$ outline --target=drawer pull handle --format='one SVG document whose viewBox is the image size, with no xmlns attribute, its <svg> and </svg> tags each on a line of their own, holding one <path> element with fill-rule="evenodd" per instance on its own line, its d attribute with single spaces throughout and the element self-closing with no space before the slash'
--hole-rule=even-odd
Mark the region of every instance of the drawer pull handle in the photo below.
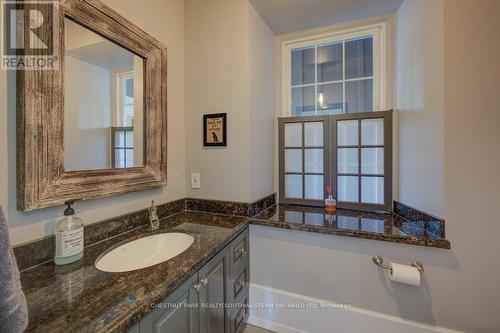
<svg viewBox="0 0 500 333">
<path fill-rule="evenodd" d="M 199 293 L 200 292 L 202 288 L 207 286 L 209 281 L 207 280 L 209 279 L 205 278 L 201 280 L 200 281 L 200 282 L 194 285 L 194 289 Z"/>
<path fill-rule="evenodd" d="M 244 280 L 241 280 L 237 282 L 237 288 L 238 290 L 244 287 L 246 283 L 245 282 Z"/>
<path fill-rule="evenodd" d="M 242 254 L 240 255 L 244 255 L 246 252 L 244 247 L 239 248 L 237 249 L 237 253 Z"/>
</svg>

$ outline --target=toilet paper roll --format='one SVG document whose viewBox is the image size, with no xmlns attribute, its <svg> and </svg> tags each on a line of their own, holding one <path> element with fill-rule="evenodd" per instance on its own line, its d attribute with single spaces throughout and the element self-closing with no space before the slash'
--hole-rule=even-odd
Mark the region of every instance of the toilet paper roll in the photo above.
<svg viewBox="0 0 500 333">
<path fill-rule="evenodd" d="M 392 267 L 390 275 L 390 279 L 393 281 L 399 282 L 416 286 L 420 286 L 420 274 L 417 268 L 412 266 L 394 263 L 391 263 L 391 267 Z"/>
</svg>

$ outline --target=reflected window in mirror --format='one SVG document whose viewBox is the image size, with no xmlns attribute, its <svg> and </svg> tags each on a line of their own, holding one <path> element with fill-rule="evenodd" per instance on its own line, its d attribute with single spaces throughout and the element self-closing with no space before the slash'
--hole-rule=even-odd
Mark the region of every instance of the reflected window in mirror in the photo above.
<svg viewBox="0 0 500 333">
<path fill-rule="evenodd" d="M 66 171 L 74 171 L 140 167 L 144 165 L 143 159 L 144 133 L 143 113 L 144 109 L 144 59 L 66 17 L 65 27 L 64 118 L 64 154 Z"/>
<path fill-rule="evenodd" d="M 117 169 L 134 167 L 134 131 L 133 127 L 114 127 L 112 136 L 113 140 L 113 146 L 112 150 L 113 154 L 112 163 L 113 163 L 112 167 Z"/>
</svg>

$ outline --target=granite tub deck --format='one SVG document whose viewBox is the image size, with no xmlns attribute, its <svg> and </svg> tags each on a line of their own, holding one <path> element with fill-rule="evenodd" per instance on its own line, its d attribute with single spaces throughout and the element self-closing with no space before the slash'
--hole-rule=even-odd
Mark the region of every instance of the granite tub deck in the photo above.
<svg viewBox="0 0 500 333">
<path fill-rule="evenodd" d="M 21 275 L 22 285 L 27 299 L 29 314 L 28 332 L 122 332 L 134 326 L 152 309 L 151 305 L 162 301 L 218 252 L 223 248 L 248 225 L 248 218 L 197 212 L 180 212 L 161 221 L 161 228 L 154 232 L 148 231 L 146 226 L 87 247 L 84 258 L 78 262 L 65 266 L 56 266 L 51 262 L 23 271 Z M 195 236 L 195 241 L 191 247 L 183 253 L 172 259 L 151 267 L 124 273 L 108 273 L 97 270 L 94 263 L 101 253 L 122 243 L 152 234 L 173 231 L 185 232 Z"/>
<path fill-rule="evenodd" d="M 334 214 L 327 214 L 323 208 L 276 204 L 250 219 L 251 224 L 295 230 L 375 240 L 447 249 L 451 249 L 450 242 L 444 238 L 444 220 L 422 213 L 417 217 L 408 210 L 400 213 L 405 215 L 406 219 L 394 213 L 385 213 L 367 212 L 339 209 Z M 396 207 L 395 212 L 399 212 Z"/>
</svg>

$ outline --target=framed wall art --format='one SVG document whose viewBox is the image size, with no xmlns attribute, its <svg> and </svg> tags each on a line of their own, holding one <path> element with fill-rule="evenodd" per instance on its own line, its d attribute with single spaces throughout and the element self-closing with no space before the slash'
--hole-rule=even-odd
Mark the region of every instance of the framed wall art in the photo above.
<svg viewBox="0 0 500 333">
<path fill-rule="evenodd" d="M 203 116 L 203 144 L 205 147 L 218 146 L 227 146 L 227 113 L 218 113 L 216 114 L 207 114 Z"/>
</svg>

